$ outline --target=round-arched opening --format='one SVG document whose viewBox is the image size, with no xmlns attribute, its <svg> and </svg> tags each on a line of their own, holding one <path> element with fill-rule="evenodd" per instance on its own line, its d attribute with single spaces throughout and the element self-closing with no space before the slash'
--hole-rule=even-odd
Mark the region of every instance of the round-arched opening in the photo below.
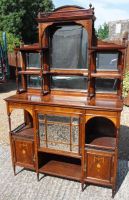
<svg viewBox="0 0 129 200">
<path fill-rule="evenodd" d="M 14 109 L 11 113 L 11 130 L 15 130 L 16 128 L 16 131 L 20 128 L 27 126 L 28 127 L 33 127 L 33 119 L 30 113 L 27 111 L 23 109 Z"/>
<path fill-rule="evenodd" d="M 88 44 L 88 34 L 86 29 L 80 24 L 78 24 L 74 22 L 64 22 L 62 23 L 55 23 L 46 28 L 45 33 L 50 35 L 49 36 L 49 62 L 50 70 L 66 70 L 70 72 L 74 71 L 88 69 L 88 58 L 87 54 Z M 61 74 L 60 75 L 54 74 L 52 74 L 51 79 L 51 83 L 50 85 L 52 90 L 69 90 L 74 91 L 78 90 L 85 91 L 87 90 L 88 80 L 88 78 L 84 76 L 78 75 L 69 74 L 65 75 Z"/>
<path fill-rule="evenodd" d="M 116 129 L 116 128 L 113 122 L 107 118 L 103 117 L 93 117 L 93 118 L 89 120 L 86 124 L 85 129 L 85 143 L 88 144 L 104 146 L 110 147 L 115 146 Z"/>
</svg>

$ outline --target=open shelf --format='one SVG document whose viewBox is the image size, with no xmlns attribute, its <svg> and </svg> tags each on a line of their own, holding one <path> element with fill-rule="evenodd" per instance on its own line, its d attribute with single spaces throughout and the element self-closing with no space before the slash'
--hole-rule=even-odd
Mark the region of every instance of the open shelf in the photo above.
<svg viewBox="0 0 129 200">
<path fill-rule="evenodd" d="M 15 47 L 15 51 L 25 51 L 34 52 L 38 52 L 42 50 L 44 51 L 49 49 L 47 48 L 49 47 L 39 47 L 39 45 L 23 45 L 22 47 L 16 48 Z"/>
<path fill-rule="evenodd" d="M 23 74 L 28 75 L 40 75 L 40 71 L 38 70 L 25 70 L 27 71 L 21 70 L 23 71 L 19 71 L 18 74 L 21 75 Z"/>
<path fill-rule="evenodd" d="M 116 143 L 116 138 L 110 137 L 102 137 L 104 136 L 100 137 L 94 139 L 89 143 L 85 145 L 85 147 L 100 148 L 108 149 L 113 150 L 115 149 Z"/>
<path fill-rule="evenodd" d="M 97 77 L 102 78 L 121 78 L 121 74 L 118 72 L 113 72 L 109 71 L 111 72 L 101 72 L 91 73 L 91 76 L 97 78 Z"/>
<path fill-rule="evenodd" d="M 91 46 L 93 47 L 89 48 L 89 50 L 96 51 L 117 51 L 119 48 L 121 50 L 127 48 L 123 45 L 117 45 L 113 44 L 109 43 L 111 44 L 99 45 L 97 47 L 95 46 Z"/>
<path fill-rule="evenodd" d="M 111 150 L 115 150 L 116 142 L 116 129 L 113 123 L 113 122 L 108 119 L 103 117 L 97 117 L 99 116 L 95 117 L 94 117 L 87 122 L 86 127 L 86 134 L 85 143 L 85 147 L 104 149 Z"/>
<path fill-rule="evenodd" d="M 58 156 L 50 154 L 43 154 L 41 159 L 44 163 L 42 165 L 39 169 L 39 172 L 51 175 L 62 177 L 79 181 L 81 180 L 81 161 L 79 159 L 73 158 L 70 159 L 64 156 Z"/>
<path fill-rule="evenodd" d="M 12 134 L 15 138 L 18 137 L 16 138 L 29 139 L 33 139 L 34 137 L 34 133 L 33 128 L 27 127 L 29 126 L 24 126 L 21 130 L 14 132 L 12 130 Z"/>
</svg>

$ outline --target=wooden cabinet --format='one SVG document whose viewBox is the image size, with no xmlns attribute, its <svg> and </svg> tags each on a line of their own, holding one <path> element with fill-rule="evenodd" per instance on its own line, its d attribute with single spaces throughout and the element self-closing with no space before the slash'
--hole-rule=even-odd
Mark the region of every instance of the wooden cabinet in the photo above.
<svg viewBox="0 0 129 200">
<path fill-rule="evenodd" d="M 39 29 L 39 43 L 31 45 L 25 45 L 15 48 L 16 58 L 16 64 L 17 62 L 17 55 L 20 51 L 21 59 L 21 69 L 19 69 L 17 64 L 16 73 L 17 94 L 6 99 L 7 105 L 7 111 L 9 122 L 10 136 L 12 156 L 12 162 L 15 172 L 15 166 L 17 165 L 33 169 L 35 169 L 37 176 L 41 173 L 53 175 L 80 181 L 83 185 L 89 183 L 97 184 L 111 187 L 114 195 L 115 189 L 117 172 L 118 146 L 120 122 L 120 115 L 123 107 L 122 96 L 122 78 L 125 65 L 126 45 L 125 40 L 119 45 L 98 40 L 95 35 L 94 22 L 95 18 L 94 13 L 94 8 L 90 5 L 89 9 L 84 9 L 77 6 L 67 6 L 56 9 L 51 13 L 39 13 L 37 20 Z M 18 108 L 24 109 L 25 119 L 25 127 L 15 130 L 11 130 L 11 111 Z M 20 79 L 21 81 L 21 89 L 20 86 Z"/>
<path fill-rule="evenodd" d="M 35 160 L 34 143 L 33 132 L 33 128 L 26 128 L 24 129 L 19 131 L 14 133 L 15 132 L 11 132 L 10 136 L 11 142 L 12 151 L 14 163 L 14 174 L 15 172 L 15 166 L 20 166 L 25 168 L 34 169 L 35 169 Z"/>
<path fill-rule="evenodd" d="M 29 167 L 32 167 L 33 169 L 34 165 L 34 145 L 33 141 L 28 141 L 24 140 L 14 139 L 13 143 L 14 151 L 14 155 L 16 163 L 23 166 L 31 168 Z"/>
<path fill-rule="evenodd" d="M 87 149 L 85 152 L 85 178 L 86 182 L 93 182 L 93 181 L 97 183 L 98 184 L 107 185 L 111 186 L 112 185 L 112 181 L 114 176 L 114 152 L 109 152 L 101 150 L 99 150 Z"/>
</svg>

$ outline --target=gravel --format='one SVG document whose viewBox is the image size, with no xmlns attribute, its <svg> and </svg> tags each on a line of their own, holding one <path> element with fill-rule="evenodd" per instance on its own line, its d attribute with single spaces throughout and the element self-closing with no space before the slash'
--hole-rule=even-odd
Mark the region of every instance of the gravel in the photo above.
<svg viewBox="0 0 129 200">
<path fill-rule="evenodd" d="M 12 81 L 8 81 L 10 82 L 4 84 L 0 84 L 0 200 L 61 200 L 82 200 L 86 199 L 91 200 L 111 200 L 111 189 L 91 185 L 86 188 L 84 192 L 81 192 L 81 185 L 80 183 L 59 178 L 48 176 L 43 177 L 43 179 L 41 175 L 41 179 L 38 183 L 36 179 L 36 174 L 33 172 L 28 170 L 24 170 L 21 172 L 21 168 L 17 167 L 17 171 L 20 172 L 16 177 L 14 176 L 11 164 L 10 152 L 8 132 L 9 132 L 8 125 L 8 118 L 6 110 L 6 104 L 3 99 L 16 93 L 15 83 Z M 128 163 L 129 157 L 129 108 L 124 106 L 121 118 L 121 125 L 119 145 L 119 155 L 117 183 L 117 192 L 114 199 L 117 200 L 128 200 L 129 198 L 129 161 Z M 12 127 L 13 129 L 23 122 L 23 114 L 22 110 L 14 110 L 11 116 L 13 120 Z"/>
</svg>

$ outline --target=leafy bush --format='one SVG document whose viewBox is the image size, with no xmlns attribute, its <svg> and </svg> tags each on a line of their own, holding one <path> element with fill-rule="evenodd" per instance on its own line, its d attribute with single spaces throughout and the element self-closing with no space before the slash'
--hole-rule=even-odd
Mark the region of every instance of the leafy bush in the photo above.
<svg viewBox="0 0 129 200">
<path fill-rule="evenodd" d="M 20 44 L 20 39 L 13 34 L 11 33 L 6 33 L 7 43 L 8 52 L 13 52 L 15 45 L 19 46 Z M 2 33 L 0 30 L 0 42 L 2 45 L 3 42 L 2 37 Z"/>
<path fill-rule="evenodd" d="M 129 71 L 126 71 L 124 75 L 123 82 L 123 97 L 127 97 L 129 90 Z"/>
</svg>

